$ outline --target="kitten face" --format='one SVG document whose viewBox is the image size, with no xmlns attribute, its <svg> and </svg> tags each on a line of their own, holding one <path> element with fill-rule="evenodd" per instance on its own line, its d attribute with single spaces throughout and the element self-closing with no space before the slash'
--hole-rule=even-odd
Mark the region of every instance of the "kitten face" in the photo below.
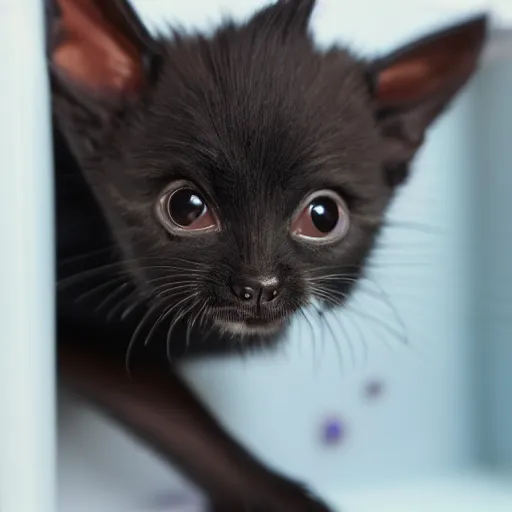
<svg viewBox="0 0 512 512">
<path fill-rule="evenodd" d="M 272 336 L 283 328 L 292 316 L 315 300 L 329 307 L 342 304 L 361 272 L 394 191 L 395 182 L 401 181 L 428 125 L 468 77 L 461 72 L 436 96 L 426 96 L 426 103 L 418 102 L 417 89 L 406 95 L 408 83 L 389 83 L 389 78 L 343 50 L 317 51 L 306 29 L 314 1 L 295 0 L 272 5 L 241 26 L 225 25 L 210 38 L 174 35 L 173 39 L 151 40 L 151 51 L 156 63 L 151 72 L 144 71 L 147 82 L 139 96 L 127 100 L 98 94 L 77 100 L 82 92 L 56 90 L 56 111 L 120 245 L 135 282 L 162 309 L 237 336 Z M 108 85 L 110 89 L 128 83 L 126 92 L 144 80 L 130 75 L 136 67 L 133 63 Z M 477 43 L 466 44 L 475 62 L 483 37 L 480 22 L 469 30 Z M 65 44 L 55 60 L 61 68 L 66 68 Z M 401 89 L 407 101 L 396 103 L 396 91 Z M 389 71 L 396 62 L 392 59 L 382 70 Z M 91 83 L 95 88 L 102 75 L 95 75 Z M 439 76 L 434 75 L 431 82 L 439 87 Z M 75 30 L 75 19 L 70 17 L 69 26 Z M 369 84 L 369 73 L 377 83 Z M 425 51 L 418 56 L 425 62 Z"/>
<path fill-rule="evenodd" d="M 332 305 L 341 303 L 368 252 L 391 192 L 384 179 L 380 144 L 361 67 L 344 52 L 323 56 L 316 54 L 309 42 L 280 44 L 269 58 L 264 50 L 269 43 L 246 32 L 231 30 L 229 47 L 220 47 L 227 31 L 223 31 L 210 44 L 195 40 L 181 42 L 181 47 L 163 45 L 162 73 L 147 102 L 117 128 L 108 157 L 101 162 L 101 179 L 91 181 L 109 205 L 108 214 L 128 258 L 135 258 L 131 267 L 142 287 L 167 304 L 182 302 L 175 310 L 203 315 L 221 329 L 235 334 L 272 332 L 315 298 Z M 224 75 L 218 78 L 216 71 L 222 63 Z M 242 54 L 253 55 L 252 59 L 239 60 Z"/>
</svg>

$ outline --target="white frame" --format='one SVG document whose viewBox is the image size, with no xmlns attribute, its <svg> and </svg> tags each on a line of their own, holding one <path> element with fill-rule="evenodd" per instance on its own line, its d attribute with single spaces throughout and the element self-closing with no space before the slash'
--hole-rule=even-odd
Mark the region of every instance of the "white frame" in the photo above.
<svg viewBox="0 0 512 512">
<path fill-rule="evenodd" d="M 47 75 L 44 51 L 45 45 L 43 6 L 42 0 L 0 0 L 0 58 L 3 72 L 0 99 L 0 216 L 1 220 L 0 283 L 0 390 L 1 397 L 0 440 L 0 508 L 1 512 L 53 512 L 55 508 L 55 407 L 54 332 L 53 193 L 51 155 L 51 139 Z"/>
</svg>

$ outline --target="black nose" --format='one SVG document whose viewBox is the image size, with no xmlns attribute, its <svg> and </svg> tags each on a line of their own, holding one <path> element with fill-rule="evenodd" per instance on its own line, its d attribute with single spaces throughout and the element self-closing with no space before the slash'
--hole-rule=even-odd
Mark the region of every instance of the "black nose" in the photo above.
<svg viewBox="0 0 512 512">
<path fill-rule="evenodd" d="M 280 293 L 280 281 L 275 277 L 264 279 L 246 279 L 234 280 L 231 284 L 231 291 L 236 297 L 247 304 L 259 302 L 262 303 L 270 302 L 276 298 Z"/>
</svg>

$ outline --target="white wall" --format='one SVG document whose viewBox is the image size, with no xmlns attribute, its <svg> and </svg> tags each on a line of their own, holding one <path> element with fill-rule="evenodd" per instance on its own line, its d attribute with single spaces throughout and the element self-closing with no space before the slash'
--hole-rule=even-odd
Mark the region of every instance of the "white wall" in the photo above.
<svg viewBox="0 0 512 512">
<path fill-rule="evenodd" d="M 0 60 L 2 64 L 0 91 L 0 388 L 0 508 L 3 512 L 54 512 L 54 353 L 54 289 L 53 188 L 52 179 L 49 100 L 44 45 L 42 6 L 38 0 L 0 0 Z"/>
<path fill-rule="evenodd" d="M 479 325 L 479 349 L 484 365 L 482 400 L 485 422 L 481 423 L 484 460 L 492 464 L 512 469 L 512 265 L 512 203 L 511 199 L 512 187 L 512 59 L 501 59 L 487 63 L 478 81 L 479 91 L 478 116 L 480 120 L 479 131 L 483 152 L 478 178 L 479 186 L 473 200 L 478 212 L 480 265 L 477 270 L 480 286 L 476 313 Z M 508 41 L 508 56 L 512 55 L 512 34 L 506 34 Z"/>
</svg>

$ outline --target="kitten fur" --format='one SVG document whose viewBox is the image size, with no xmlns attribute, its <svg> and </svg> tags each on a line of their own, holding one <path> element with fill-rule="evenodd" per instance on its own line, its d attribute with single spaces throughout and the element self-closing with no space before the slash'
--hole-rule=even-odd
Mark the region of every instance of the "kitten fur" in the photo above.
<svg viewBox="0 0 512 512">
<path fill-rule="evenodd" d="M 101 94 L 63 79 L 55 70 L 52 76 L 56 134 L 59 258 L 59 326 L 98 339 L 121 340 L 130 351 L 152 346 L 174 359 L 188 355 L 273 345 L 282 337 L 290 320 L 314 302 L 317 311 L 342 305 L 362 271 L 384 221 L 385 212 L 398 185 L 405 181 L 412 160 L 430 122 L 447 106 L 468 75 L 414 105 L 381 105 L 375 91 L 379 71 L 388 61 L 364 61 L 344 48 L 317 49 L 308 27 L 315 1 L 294 0 L 271 3 L 242 24 L 226 21 L 210 36 L 170 30 L 169 35 L 139 38 L 146 82 L 139 94 L 129 96 Z M 161 192 L 175 180 L 191 181 L 220 217 L 222 230 L 196 238 L 171 235 L 155 217 L 155 205 Z M 309 193 L 325 189 L 337 192 L 346 203 L 350 214 L 350 230 L 341 241 L 328 245 L 305 245 L 289 236 L 290 219 Z M 234 297 L 229 285 L 232 279 L 273 276 L 281 282 L 281 294 L 268 304 L 244 304 Z M 279 319 L 279 329 L 252 329 L 243 322 L 251 317 L 268 323 Z"/>
</svg>

